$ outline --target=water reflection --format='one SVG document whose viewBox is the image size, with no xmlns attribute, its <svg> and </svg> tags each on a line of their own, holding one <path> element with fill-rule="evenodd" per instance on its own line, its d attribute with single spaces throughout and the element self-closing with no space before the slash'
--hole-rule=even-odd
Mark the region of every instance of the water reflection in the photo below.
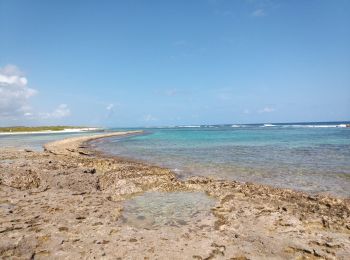
<svg viewBox="0 0 350 260">
<path fill-rule="evenodd" d="M 206 218 L 210 217 L 211 213 L 210 209 L 215 205 L 215 200 L 200 192 L 172 192 L 168 193 L 156 192 L 149 192 L 124 202 L 124 209 L 121 221 L 126 224 L 138 228 L 143 228 L 152 229 L 164 226 L 172 226 L 177 227 L 201 221 Z"/>
</svg>

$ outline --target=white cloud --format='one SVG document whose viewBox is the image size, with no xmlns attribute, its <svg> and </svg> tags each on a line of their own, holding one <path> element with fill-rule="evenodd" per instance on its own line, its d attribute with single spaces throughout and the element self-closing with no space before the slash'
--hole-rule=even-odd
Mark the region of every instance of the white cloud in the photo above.
<svg viewBox="0 0 350 260">
<path fill-rule="evenodd" d="M 110 104 L 106 106 L 106 110 L 110 111 L 114 109 L 114 104 Z"/>
<path fill-rule="evenodd" d="M 17 75 L 8 75 L 0 74 L 0 83 L 4 85 L 12 85 L 25 86 L 27 83 L 27 79 L 25 77 L 21 77 Z"/>
<path fill-rule="evenodd" d="M 28 82 L 27 78 L 26 78 L 18 67 L 14 65 L 7 65 L 0 69 L 0 118 L 11 120 L 20 120 L 27 119 L 31 120 L 36 119 L 48 119 L 52 118 L 57 119 L 69 116 L 71 112 L 67 104 L 60 104 L 55 110 L 50 113 L 44 112 L 34 112 L 30 104 L 30 99 L 39 92 L 34 89 L 27 87 Z"/>
<path fill-rule="evenodd" d="M 245 114 L 250 114 L 250 110 L 246 109 L 242 112 Z"/>
<path fill-rule="evenodd" d="M 266 11 L 265 13 L 264 9 L 255 9 L 257 10 L 253 11 L 251 15 L 255 17 L 259 17 L 266 16 Z"/>
<path fill-rule="evenodd" d="M 107 105 L 106 108 L 107 111 L 106 118 L 110 118 L 114 115 L 115 111 L 115 104 L 111 103 Z"/>
<path fill-rule="evenodd" d="M 270 113 L 275 111 L 275 109 L 271 107 L 265 107 L 262 109 L 258 110 L 258 113 Z"/>
<path fill-rule="evenodd" d="M 24 77 L 22 73 L 16 66 L 12 65 L 7 65 L 0 69 L 0 117 L 7 118 L 22 116 L 30 112 L 31 108 L 29 104 L 29 99 L 37 93 L 37 91 L 28 87 L 27 86 L 28 81 L 26 77 Z"/>
<path fill-rule="evenodd" d="M 23 76 L 21 71 L 14 65 L 9 64 L 2 68 L 0 68 L 0 84 L 10 84 L 8 85 L 14 84 L 22 86 L 25 86 L 27 83 L 27 79 Z"/>
</svg>

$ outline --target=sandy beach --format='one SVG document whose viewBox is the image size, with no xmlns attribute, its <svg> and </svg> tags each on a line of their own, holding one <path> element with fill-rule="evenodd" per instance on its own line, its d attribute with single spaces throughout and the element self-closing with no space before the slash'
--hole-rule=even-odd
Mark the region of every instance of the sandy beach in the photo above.
<svg viewBox="0 0 350 260">
<path fill-rule="evenodd" d="M 102 154 L 92 149 L 87 142 L 100 138 L 142 133 L 138 131 L 131 131 L 70 138 L 46 144 L 42 153 L 28 150 L 0 149 L 0 258 L 5 259 L 350 259 L 350 200 L 323 195 L 312 195 L 291 190 L 250 183 L 221 180 L 204 177 L 192 177 L 186 180 L 179 180 L 171 170 L 152 165 Z M 203 217 L 152 227 L 152 220 L 139 215 L 135 218 L 145 222 L 145 227 L 136 226 L 124 221 L 123 210 L 126 202 L 148 192 L 161 192 L 165 194 L 196 192 L 205 194 L 216 202 Z"/>
</svg>

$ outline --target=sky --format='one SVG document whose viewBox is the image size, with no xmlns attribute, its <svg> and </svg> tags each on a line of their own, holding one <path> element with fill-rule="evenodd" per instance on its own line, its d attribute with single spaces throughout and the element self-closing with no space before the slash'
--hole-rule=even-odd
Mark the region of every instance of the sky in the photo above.
<svg viewBox="0 0 350 260">
<path fill-rule="evenodd" d="M 302 0 L 290 1 L 258 0 L 183 0 L 67 1 L 63 0 L 37 1 L 0 0 L 0 126 L 19 125 L 73 125 L 119 127 L 246 123 L 257 123 L 350 120 L 350 0 Z"/>
</svg>

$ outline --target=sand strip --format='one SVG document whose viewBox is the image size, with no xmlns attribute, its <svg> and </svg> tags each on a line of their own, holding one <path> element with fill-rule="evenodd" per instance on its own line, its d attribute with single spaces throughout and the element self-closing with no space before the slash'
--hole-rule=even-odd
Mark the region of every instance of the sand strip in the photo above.
<svg viewBox="0 0 350 260">
<path fill-rule="evenodd" d="M 55 154 L 68 155 L 75 155 L 84 154 L 86 155 L 90 153 L 85 149 L 87 148 L 84 143 L 94 140 L 103 138 L 121 136 L 125 136 L 135 134 L 140 134 L 144 132 L 140 130 L 135 131 L 130 131 L 118 132 L 99 134 L 87 136 L 73 137 L 48 143 L 43 146 L 45 151 Z"/>
</svg>

